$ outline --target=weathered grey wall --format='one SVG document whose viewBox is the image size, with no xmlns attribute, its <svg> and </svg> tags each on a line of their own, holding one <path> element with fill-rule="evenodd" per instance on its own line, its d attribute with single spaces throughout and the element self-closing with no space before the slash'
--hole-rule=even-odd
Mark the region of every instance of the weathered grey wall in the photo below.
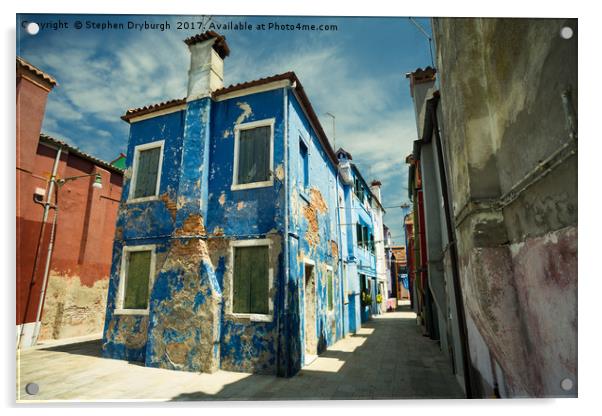
<svg viewBox="0 0 602 416">
<path fill-rule="evenodd" d="M 563 92 L 570 91 L 573 111 L 577 112 L 577 21 L 570 19 L 460 19 L 442 18 L 433 20 L 433 30 L 436 44 L 446 155 L 448 161 L 460 260 L 460 271 L 467 313 L 489 349 L 488 353 L 503 372 L 507 394 L 537 396 L 575 396 L 577 391 L 577 230 L 577 173 L 576 140 L 571 137 L 562 97 Z M 472 356 L 473 365 L 483 380 L 493 380 L 490 368 L 483 367 L 483 358 Z M 560 29 L 569 25 L 575 33 L 571 40 L 562 39 Z M 560 384 L 565 377 L 574 381 L 574 388 L 567 392 L 561 389 Z M 470 338 L 471 352 L 478 355 L 480 350 Z"/>
</svg>

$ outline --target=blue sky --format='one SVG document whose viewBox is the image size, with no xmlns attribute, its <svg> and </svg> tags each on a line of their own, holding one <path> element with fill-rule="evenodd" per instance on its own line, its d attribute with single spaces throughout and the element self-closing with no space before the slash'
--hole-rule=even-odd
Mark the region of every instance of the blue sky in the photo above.
<svg viewBox="0 0 602 416">
<path fill-rule="evenodd" d="M 332 119 L 323 113 L 330 112 L 336 116 L 336 145 L 349 151 L 367 181 L 377 178 L 383 182 L 382 194 L 384 207 L 398 206 L 407 199 L 407 166 L 404 161 L 417 134 L 408 81 L 405 73 L 431 64 L 428 42 L 407 17 L 355 18 L 270 16 L 266 17 L 213 16 L 215 23 L 244 22 L 254 25 L 273 22 L 280 24 L 336 24 L 337 31 L 252 31 L 219 30 L 225 36 L 232 52 L 225 62 L 225 85 L 242 82 L 292 70 L 298 75 L 327 133 L 332 136 Z M 64 140 L 102 159 L 110 161 L 127 148 L 128 124 L 118 118 L 129 108 L 185 96 L 189 56 L 183 39 L 202 30 L 177 30 L 177 21 L 200 22 L 201 16 L 55 15 L 17 15 L 17 54 L 56 78 L 59 84 L 49 96 L 42 132 Z M 75 21 L 157 23 L 170 22 L 171 30 L 111 30 L 74 29 Z M 21 27 L 21 20 L 50 23 L 60 21 L 69 23 L 69 29 L 43 29 L 35 36 L 28 35 Z M 396 242 L 403 242 L 401 209 L 389 208 L 385 220 Z M 417 19 L 430 34 L 430 20 Z"/>
</svg>

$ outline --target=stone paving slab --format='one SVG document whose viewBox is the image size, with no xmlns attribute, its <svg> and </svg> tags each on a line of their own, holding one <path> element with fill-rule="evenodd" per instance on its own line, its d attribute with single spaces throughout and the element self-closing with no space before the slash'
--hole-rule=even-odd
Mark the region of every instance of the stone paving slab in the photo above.
<svg viewBox="0 0 602 416">
<path fill-rule="evenodd" d="M 439 349 L 438 343 L 422 336 L 416 324 L 415 315 L 405 305 L 396 311 L 375 317 L 356 334 L 339 341 L 293 378 L 286 379 L 270 376 L 221 371 L 211 374 L 190 373 L 145 367 L 138 363 L 102 358 L 100 354 L 100 340 L 89 340 L 72 344 L 42 347 L 21 352 L 17 368 L 18 401 L 23 402 L 55 400 L 97 401 L 114 400 L 246 400 L 363 399 L 464 398 L 463 392 L 452 372 L 451 365 Z M 25 392 L 25 385 L 30 382 L 39 384 L 39 393 L 32 397 Z"/>
</svg>

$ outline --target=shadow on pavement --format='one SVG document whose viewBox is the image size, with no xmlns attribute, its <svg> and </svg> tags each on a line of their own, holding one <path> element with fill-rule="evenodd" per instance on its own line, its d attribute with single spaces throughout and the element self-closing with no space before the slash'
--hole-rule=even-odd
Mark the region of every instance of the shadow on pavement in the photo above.
<svg viewBox="0 0 602 416">
<path fill-rule="evenodd" d="M 61 352 L 80 355 L 102 358 L 102 339 L 97 339 L 95 340 L 87 341 L 50 347 L 40 348 L 40 351 L 44 351 Z"/>
</svg>

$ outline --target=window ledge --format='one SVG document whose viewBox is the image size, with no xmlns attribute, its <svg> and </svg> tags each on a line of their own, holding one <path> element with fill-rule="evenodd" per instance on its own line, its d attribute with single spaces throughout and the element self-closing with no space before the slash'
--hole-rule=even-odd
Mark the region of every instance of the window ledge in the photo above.
<svg viewBox="0 0 602 416">
<path fill-rule="evenodd" d="M 231 191 L 250 189 L 256 188 L 269 187 L 273 186 L 273 180 L 267 180 L 269 181 L 256 182 L 252 183 L 240 184 L 232 184 L 231 186 Z"/>
<path fill-rule="evenodd" d="M 148 316 L 149 314 L 149 310 L 147 309 L 121 309 L 119 308 L 114 310 L 114 314 L 117 315 L 135 315 Z"/>
<path fill-rule="evenodd" d="M 126 204 L 140 203 L 144 202 L 157 201 L 159 200 L 159 197 L 156 195 L 152 196 L 136 198 L 131 198 L 126 201 Z"/>
<path fill-rule="evenodd" d="M 239 313 L 232 313 L 227 315 L 228 318 L 247 319 L 251 322 L 272 322 L 273 320 L 273 315 L 261 314 Z"/>
</svg>

